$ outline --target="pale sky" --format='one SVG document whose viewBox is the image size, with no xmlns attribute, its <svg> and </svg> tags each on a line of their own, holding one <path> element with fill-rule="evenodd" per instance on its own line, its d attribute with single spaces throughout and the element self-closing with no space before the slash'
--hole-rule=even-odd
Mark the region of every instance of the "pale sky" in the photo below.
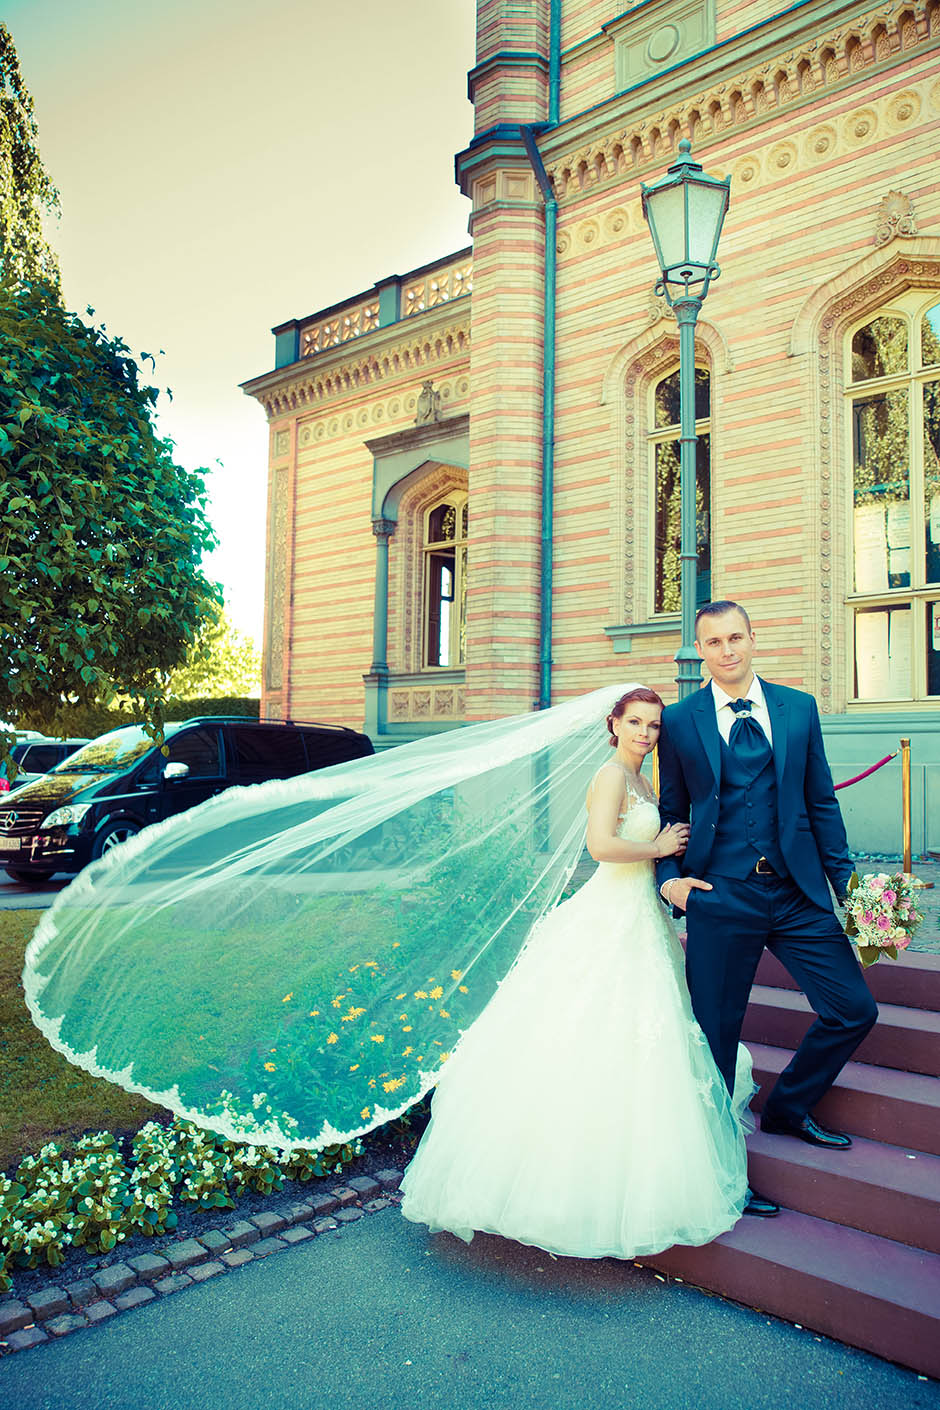
<svg viewBox="0 0 940 1410">
<path fill-rule="evenodd" d="M 210 562 L 237 627 L 261 640 L 267 433 L 263 410 L 237 384 L 274 367 L 273 325 L 308 314 L 467 244 L 469 205 L 453 183 L 453 157 L 473 135 L 465 78 L 474 61 L 474 0 L 224 0 L 4 0 L 0 13 L 13 35 L 27 87 L 33 94 L 43 163 L 61 195 L 62 217 L 47 233 L 61 260 L 65 303 L 80 312 L 88 305 L 135 353 L 165 351 L 150 379 L 174 394 L 160 399 L 159 430 L 176 442 L 179 463 L 211 469 L 212 518 L 222 544 Z"/>
</svg>

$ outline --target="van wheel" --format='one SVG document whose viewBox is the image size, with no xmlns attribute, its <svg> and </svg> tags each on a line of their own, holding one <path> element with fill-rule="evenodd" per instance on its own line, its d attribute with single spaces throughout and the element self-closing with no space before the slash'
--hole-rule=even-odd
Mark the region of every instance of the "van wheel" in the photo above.
<svg viewBox="0 0 940 1410">
<path fill-rule="evenodd" d="M 94 859 L 98 859 L 122 842 L 137 834 L 140 829 L 130 821 L 117 821 L 106 826 L 95 839 L 92 851 Z"/>
<path fill-rule="evenodd" d="M 51 870 L 29 870 L 13 867 L 6 867 L 7 875 L 13 880 L 21 884 L 42 883 L 49 880 L 55 873 Z"/>
</svg>

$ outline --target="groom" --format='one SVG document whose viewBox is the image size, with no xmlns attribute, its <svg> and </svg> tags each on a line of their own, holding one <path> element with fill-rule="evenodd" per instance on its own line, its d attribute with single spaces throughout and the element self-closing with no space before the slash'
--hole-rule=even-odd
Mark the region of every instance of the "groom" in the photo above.
<svg viewBox="0 0 940 1410">
<path fill-rule="evenodd" d="M 694 1011 L 729 1090 L 733 1089 L 737 1046 L 755 970 L 765 945 L 782 961 L 808 998 L 818 1017 L 765 1101 L 761 1130 L 791 1135 L 823 1148 L 846 1149 L 851 1139 L 818 1124 L 811 1112 L 877 1019 L 877 1009 L 831 903 L 826 877 L 842 903 L 852 872 L 844 826 L 825 756 L 816 703 L 810 695 L 756 678 L 751 665 L 755 641 L 747 613 L 736 603 L 718 600 L 701 608 L 696 617 L 696 646 L 712 677 L 708 686 L 664 710 L 660 742 L 660 805 L 663 824 L 692 822 L 685 855 L 664 857 L 656 867 L 663 900 L 687 917 L 687 977 Z M 776 1204 L 750 1192 L 746 1213 L 768 1216 L 778 1213 Z"/>
</svg>

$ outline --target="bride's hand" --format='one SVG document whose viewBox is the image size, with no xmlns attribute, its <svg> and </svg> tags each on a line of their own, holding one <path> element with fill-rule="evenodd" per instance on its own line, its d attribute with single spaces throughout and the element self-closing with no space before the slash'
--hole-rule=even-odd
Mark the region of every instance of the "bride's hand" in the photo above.
<svg viewBox="0 0 940 1410">
<path fill-rule="evenodd" d="M 660 832 L 655 840 L 657 848 L 657 857 L 665 857 L 671 855 L 680 855 L 685 851 L 688 841 L 690 830 L 690 825 L 677 823 L 665 826 Z"/>
</svg>

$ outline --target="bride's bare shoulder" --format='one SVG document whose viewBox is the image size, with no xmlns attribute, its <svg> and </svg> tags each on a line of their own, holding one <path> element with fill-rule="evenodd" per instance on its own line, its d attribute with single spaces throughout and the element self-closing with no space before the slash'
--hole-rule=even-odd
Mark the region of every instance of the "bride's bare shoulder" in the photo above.
<svg viewBox="0 0 940 1410">
<path fill-rule="evenodd" d="M 626 785 L 623 767 L 615 761 L 611 760 L 600 767 L 595 774 L 588 788 L 586 798 L 586 806 L 589 810 L 596 802 L 613 801 L 618 804 L 626 794 Z"/>
</svg>

